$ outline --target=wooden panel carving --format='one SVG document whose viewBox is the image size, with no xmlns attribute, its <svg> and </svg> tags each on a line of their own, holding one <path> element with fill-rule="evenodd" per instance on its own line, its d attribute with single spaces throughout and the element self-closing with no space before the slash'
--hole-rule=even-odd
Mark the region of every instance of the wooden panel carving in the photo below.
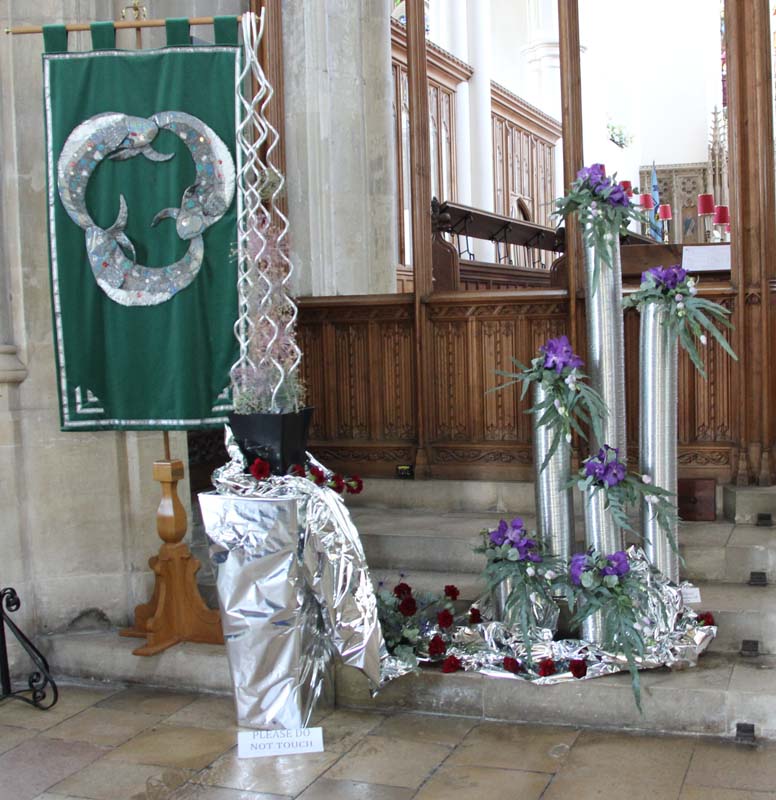
<svg viewBox="0 0 776 800">
<path fill-rule="evenodd" d="M 493 371 L 510 368 L 512 355 L 526 365 L 548 338 L 567 332 L 568 300 L 565 290 L 521 289 L 507 292 L 433 293 L 425 302 L 429 323 L 430 368 L 422 376 L 429 394 L 430 474 L 437 477 L 532 480 L 531 419 L 525 412 L 530 398 L 520 403 L 518 388 L 486 393 L 500 381 Z M 300 303 L 300 342 L 304 350 L 303 369 L 310 403 L 316 406 L 311 441 L 312 451 L 333 467 L 371 475 L 393 475 L 397 464 L 414 462 L 416 447 L 418 409 L 413 356 L 415 341 L 412 296 L 399 294 L 368 297 L 304 298 Z M 734 475 L 738 458 L 739 366 L 711 341 L 705 354 L 709 380 L 703 381 L 680 350 L 679 409 L 679 475 L 683 477 L 713 477 L 726 482 Z M 632 465 L 638 461 L 639 316 L 634 310 L 625 315 L 629 455 Z M 730 307 L 737 325 L 739 312 L 732 287 L 723 283 L 701 286 L 702 294 Z M 583 442 L 579 456 L 588 455 Z"/>
</svg>

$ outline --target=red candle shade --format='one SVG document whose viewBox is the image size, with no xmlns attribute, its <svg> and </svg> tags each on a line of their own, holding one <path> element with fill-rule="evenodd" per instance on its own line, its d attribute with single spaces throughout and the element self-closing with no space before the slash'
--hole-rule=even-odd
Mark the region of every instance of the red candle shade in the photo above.
<svg viewBox="0 0 776 800">
<path fill-rule="evenodd" d="M 668 204 L 661 204 L 658 208 L 657 215 L 659 220 L 672 220 L 672 215 L 671 206 Z"/>
<path fill-rule="evenodd" d="M 703 194 L 699 194 L 697 200 L 697 207 L 698 215 L 701 216 L 710 215 L 714 213 L 714 201 L 713 194 L 707 193 Z"/>
<path fill-rule="evenodd" d="M 640 194 L 639 197 L 639 204 L 641 208 L 648 210 L 654 209 L 655 205 L 654 200 L 651 194 Z"/>
<path fill-rule="evenodd" d="M 724 205 L 716 205 L 714 211 L 713 224 L 718 225 L 726 225 L 730 223 L 729 207 Z"/>
<path fill-rule="evenodd" d="M 728 235 L 729 234 L 731 233 L 731 227 L 729 223 L 727 225 L 726 223 L 725 230 Z"/>
<path fill-rule="evenodd" d="M 628 197 L 632 197 L 633 193 L 632 182 L 624 180 L 619 182 L 619 184 L 625 192 Z"/>
</svg>

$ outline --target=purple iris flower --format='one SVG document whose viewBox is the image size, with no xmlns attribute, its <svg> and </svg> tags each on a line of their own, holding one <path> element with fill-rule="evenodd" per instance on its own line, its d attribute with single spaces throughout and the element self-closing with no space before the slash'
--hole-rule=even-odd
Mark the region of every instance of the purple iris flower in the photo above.
<svg viewBox="0 0 776 800">
<path fill-rule="evenodd" d="M 630 571 L 627 555 L 624 551 L 618 551 L 607 556 L 607 565 L 602 570 L 602 575 L 615 575 L 619 577 L 623 576 Z"/>
<path fill-rule="evenodd" d="M 582 168 L 577 174 L 576 178 L 578 182 L 587 182 L 594 192 L 601 193 L 611 186 L 611 179 L 607 177 L 602 164 L 596 163 L 589 167 Z"/>
<path fill-rule="evenodd" d="M 583 366 L 583 362 L 581 358 L 574 353 L 567 336 L 564 335 L 557 338 L 548 340 L 539 350 L 546 355 L 542 366 L 546 369 L 554 369 L 558 375 L 567 367 L 573 369 Z"/>
<path fill-rule="evenodd" d="M 569 572 L 572 582 L 576 585 L 580 585 L 582 573 L 588 569 L 588 556 L 584 552 L 572 555 Z"/>
<path fill-rule="evenodd" d="M 589 457 L 584 463 L 586 477 L 591 477 L 609 487 L 616 486 L 626 478 L 626 466 L 618 460 L 619 449 L 604 445 L 595 456 Z"/>
</svg>

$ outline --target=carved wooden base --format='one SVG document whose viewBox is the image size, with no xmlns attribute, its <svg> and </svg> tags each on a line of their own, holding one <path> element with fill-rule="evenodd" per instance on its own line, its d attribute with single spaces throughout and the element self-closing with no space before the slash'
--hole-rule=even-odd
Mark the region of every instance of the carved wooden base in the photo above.
<svg viewBox="0 0 776 800">
<path fill-rule="evenodd" d="M 157 531 L 163 542 L 157 555 L 149 559 L 149 565 L 155 574 L 155 585 L 151 601 L 136 607 L 134 627 L 120 631 L 121 636 L 147 638 L 146 644 L 134 650 L 133 654 L 140 656 L 154 655 L 178 643 L 185 641 L 222 644 L 224 640 L 218 611 L 208 609 L 201 596 L 195 578 L 200 564 L 182 540 L 186 531 L 186 514 L 175 489 L 185 473 L 181 460 L 156 461 L 153 466 L 153 477 L 161 483 L 162 499 L 157 512 Z"/>
<path fill-rule="evenodd" d="M 154 655 L 178 643 L 185 641 L 218 644 L 222 644 L 224 640 L 218 611 L 208 609 L 200 595 L 195 578 L 200 565 L 185 543 L 162 545 L 158 555 L 149 559 L 149 565 L 156 575 L 155 587 L 151 600 L 135 608 L 135 627 L 120 631 L 121 636 L 147 638 L 147 644 L 134 650 L 133 654 L 140 656 Z"/>
</svg>

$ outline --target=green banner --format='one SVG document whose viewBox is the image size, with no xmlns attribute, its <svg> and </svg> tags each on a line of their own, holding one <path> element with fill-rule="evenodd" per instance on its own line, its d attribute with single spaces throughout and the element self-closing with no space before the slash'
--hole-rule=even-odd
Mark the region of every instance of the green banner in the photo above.
<svg viewBox="0 0 776 800">
<path fill-rule="evenodd" d="M 46 53 L 44 60 L 51 282 L 62 430 L 193 428 L 219 426 L 230 408 L 229 369 L 238 356 L 233 327 L 236 316 L 235 86 L 241 62 L 237 47 L 216 45 L 133 52 L 111 50 L 82 53 Z"/>
</svg>

